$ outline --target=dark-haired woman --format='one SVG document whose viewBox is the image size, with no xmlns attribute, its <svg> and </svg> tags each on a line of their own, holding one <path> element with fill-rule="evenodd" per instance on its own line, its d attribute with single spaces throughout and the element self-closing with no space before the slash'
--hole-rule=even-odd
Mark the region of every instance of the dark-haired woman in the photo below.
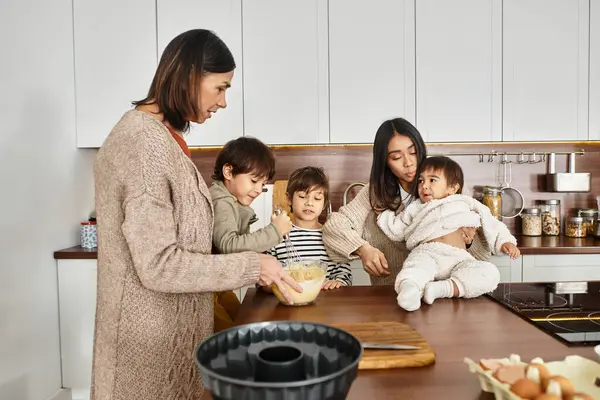
<svg viewBox="0 0 600 400">
<path fill-rule="evenodd" d="M 211 255 L 213 208 L 208 188 L 189 156 L 189 151 L 182 136 L 192 122 L 203 123 L 220 109 L 226 107 L 225 93 L 233 78 L 235 62 L 227 46 L 212 32 L 199 29 L 183 33 L 172 40 L 164 51 L 146 98 L 134 103 L 135 109 L 126 112 L 110 133 L 97 155 L 94 169 L 99 241 L 97 303 L 92 384 L 92 400 L 161 399 L 201 399 L 203 388 L 193 356 L 195 346 L 213 333 L 213 292 L 227 290 L 257 283 L 264 285 L 276 284 L 283 290 L 282 280 L 299 290 L 293 279 L 283 272 L 280 263 L 273 257 L 252 252 L 226 255 Z"/>
<path fill-rule="evenodd" d="M 426 147 L 420 132 L 409 122 L 402 117 L 382 122 L 376 134 L 373 147 L 373 158 L 369 182 L 352 201 L 332 214 L 324 225 L 323 234 L 324 243 L 330 257 L 336 262 L 344 262 L 359 257 L 373 285 L 393 285 L 396 277 L 402 266 L 407 254 L 405 242 L 393 242 L 377 227 L 377 214 L 386 209 L 399 211 L 414 199 L 418 199 L 417 188 L 417 178 L 420 164 L 427 156 Z M 474 237 L 475 229 L 464 229 L 457 233 L 468 242 Z"/>
</svg>

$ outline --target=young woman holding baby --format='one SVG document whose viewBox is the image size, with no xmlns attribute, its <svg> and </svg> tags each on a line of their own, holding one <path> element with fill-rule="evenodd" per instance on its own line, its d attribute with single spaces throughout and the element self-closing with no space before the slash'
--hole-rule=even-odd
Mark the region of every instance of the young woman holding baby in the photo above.
<svg viewBox="0 0 600 400">
<path fill-rule="evenodd" d="M 352 201 L 332 214 L 324 225 L 323 240 L 329 254 L 334 262 L 343 262 L 353 259 L 360 258 L 374 285 L 393 285 L 408 253 L 404 242 L 395 242 L 389 239 L 377 225 L 377 215 L 387 209 L 398 211 L 403 210 L 405 206 L 418 197 L 417 190 L 417 181 L 420 165 L 427 156 L 426 146 L 420 133 L 411 123 L 401 117 L 383 122 L 377 131 L 374 142 L 372 167 L 369 182 Z M 450 245 L 457 243 L 471 243 L 476 233 L 475 228 L 461 228 L 438 239 Z"/>
</svg>

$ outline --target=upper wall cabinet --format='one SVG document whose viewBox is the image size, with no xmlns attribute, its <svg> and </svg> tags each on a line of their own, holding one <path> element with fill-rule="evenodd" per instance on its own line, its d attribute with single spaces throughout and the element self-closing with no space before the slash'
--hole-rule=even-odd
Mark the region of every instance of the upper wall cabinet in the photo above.
<svg viewBox="0 0 600 400">
<path fill-rule="evenodd" d="M 590 13 L 589 0 L 503 0 L 503 141 L 588 140 L 588 87 L 589 21 Z"/>
<path fill-rule="evenodd" d="M 168 43 L 179 34 L 188 30 L 201 28 L 214 31 L 226 44 L 232 52 L 236 62 L 236 68 L 231 88 L 226 91 L 227 108 L 220 110 L 202 125 L 192 124 L 190 131 L 185 137 L 189 146 L 223 145 L 229 140 L 243 135 L 243 81 L 241 0 L 221 0 L 217 1 L 201 0 L 157 0 L 158 51 L 159 59 Z"/>
<path fill-rule="evenodd" d="M 591 0 L 590 13 L 590 40 L 589 75 L 590 79 L 589 86 L 589 140 L 600 140 L 600 0 Z"/>
<path fill-rule="evenodd" d="M 372 0 L 367 2 L 360 0 L 329 0 L 329 48 L 331 143 L 372 143 L 378 127 L 384 120 L 397 117 L 403 117 L 414 123 L 415 117 L 414 0 Z"/>
<path fill-rule="evenodd" d="M 242 13 L 243 17 L 244 101 L 244 135 L 256 137 L 270 144 L 296 144 L 327 143 L 329 138 L 328 66 L 327 23 L 327 2 L 320 0 L 254 0 L 243 2 Z"/>
<path fill-rule="evenodd" d="M 501 0 L 418 0 L 416 4 L 416 115 L 417 127 L 427 142 L 496 141 L 502 140 L 502 14 Z"/>
<path fill-rule="evenodd" d="M 73 0 L 75 76 L 77 120 L 77 147 L 100 147 L 114 126 L 126 111 L 131 109 L 131 102 L 146 96 L 157 65 L 156 40 L 156 9 L 154 0 L 128 0 L 124 2 L 119 0 L 94 1 L 88 0 Z"/>
</svg>

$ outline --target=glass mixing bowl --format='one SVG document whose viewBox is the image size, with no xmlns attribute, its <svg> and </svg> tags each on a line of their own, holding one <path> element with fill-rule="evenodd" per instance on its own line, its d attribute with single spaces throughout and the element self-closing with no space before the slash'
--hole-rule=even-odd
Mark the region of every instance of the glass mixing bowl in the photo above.
<svg viewBox="0 0 600 400">
<path fill-rule="evenodd" d="M 285 283 L 283 283 L 286 287 L 293 300 L 293 306 L 299 306 L 311 304 L 315 301 L 319 294 L 326 279 L 327 271 L 327 263 L 319 260 L 304 260 L 297 262 L 293 262 L 284 264 L 284 269 L 303 288 L 303 293 L 298 293 Z M 272 285 L 272 289 L 279 302 L 286 305 L 290 305 L 279 290 L 276 285 Z"/>
</svg>

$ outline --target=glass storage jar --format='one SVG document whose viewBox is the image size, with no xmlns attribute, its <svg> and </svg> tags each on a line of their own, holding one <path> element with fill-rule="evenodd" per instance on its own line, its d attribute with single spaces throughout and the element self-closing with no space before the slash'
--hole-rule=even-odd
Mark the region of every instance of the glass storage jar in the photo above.
<svg viewBox="0 0 600 400">
<path fill-rule="evenodd" d="M 569 237 L 578 238 L 582 238 L 586 236 L 586 228 L 582 217 L 574 216 L 568 218 L 566 222 L 565 231 L 565 235 Z"/>
<path fill-rule="evenodd" d="M 520 214 L 522 223 L 522 234 L 526 236 L 541 236 L 542 232 L 542 226 L 540 208 L 524 208 Z"/>
<path fill-rule="evenodd" d="M 549 200 L 539 200 L 539 206 L 541 214 L 542 226 L 542 234 L 545 236 L 556 236 L 560 235 L 561 229 L 561 219 L 560 200 L 554 199 Z"/>
<path fill-rule="evenodd" d="M 595 233 L 596 227 L 596 222 L 598 211 L 593 209 L 578 209 L 577 216 L 583 217 L 583 222 L 585 226 L 587 236 L 591 236 Z"/>
<path fill-rule="evenodd" d="M 485 186 L 483 194 L 483 204 L 487 206 L 490 210 L 492 215 L 497 219 L 500 220 L 502 207 L 501 190 L 499 187 Z"/>
</svg>

